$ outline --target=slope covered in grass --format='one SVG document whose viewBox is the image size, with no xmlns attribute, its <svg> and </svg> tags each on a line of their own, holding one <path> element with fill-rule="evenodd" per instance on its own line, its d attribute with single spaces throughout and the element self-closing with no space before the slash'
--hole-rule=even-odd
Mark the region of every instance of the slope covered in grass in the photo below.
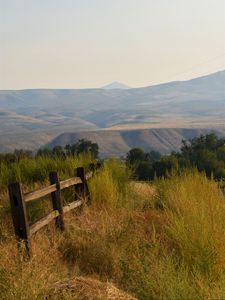
<svg viewBox="0 0 225 300">
<path fill-rule="evenodd" d="M 124 165 L 114 160 L 105 163 L 103 168 L 99 170 L 89 184 L 93 202 L 80 211 L 65 215 L 66 231 L 62 234 L 56 231 L 53 224 L 37 233 L 32 239 L 33 251 L 34 255 L 30 261 L 23 261 L 17 250 L 13 236 L 10 215 L 5 212 L 5 221 L 2 225 L 0 244 L 0 299 L 77 299 L 120 299 L 225 299 L 225 293 L 225 253 L 225 219 L 224 198 L 216 183 L 195 171 L 173 176 L 165 180 L 156 181 L 153 186 L 148 183 L 143 184 L 131 182 L 128 177 L 129 172 Z M 117 297 L 109 292 L 113 290 L 118 291 Z"/>
</svg>

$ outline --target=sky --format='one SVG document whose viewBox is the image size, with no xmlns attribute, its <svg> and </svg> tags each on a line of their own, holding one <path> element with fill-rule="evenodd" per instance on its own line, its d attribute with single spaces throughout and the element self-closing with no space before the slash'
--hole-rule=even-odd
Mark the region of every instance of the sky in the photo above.
<svg viewBox="0 0 225 300">
<path fill-rule="evenodd" d="M 53 88 L 84 88 L 101 87 L 113 81 L 120 81 L 132 87 L 138 87 L 176 80 L 185 80 L 225 69 L 225 0 L 0 0 L 0 89 Z"/>
</svg>

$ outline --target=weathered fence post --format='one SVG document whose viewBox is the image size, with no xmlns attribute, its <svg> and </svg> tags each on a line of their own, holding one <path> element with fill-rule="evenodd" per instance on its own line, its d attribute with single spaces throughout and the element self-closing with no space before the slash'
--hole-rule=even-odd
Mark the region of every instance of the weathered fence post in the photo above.
<svg viewBox="0 0 225 300">
<path fill-rule="evenodd" d="M 52 203 L 53 209 L 58 211 L 60 216 L 56 217 L 56 227 L 63 231 L 65 227 L 64 225 L 63 214 L 63 207 L 61 199 L 60 184 L 59 177 L 57 172 L 51 172 L 49 175 L 50 183 L 52 184 L 56 184 L 57 191 L 51 193 Z"/>
<path fill-rule="evenodd" d="M 19 183 L 13 183 L 8 186 L 8 190 L 9 194 L 11 209 L 13 222 L 15 234 L 18 239 L 25 242 L 26 251 L 29 257 L 30 255 L 31 257 L 30 237 L 29 228 L 28 218 L 27 217 L 26 206 L 22 189 L 22 185 Z"/>
<path fill-rule="evenodd" d="M 77 167 L 79 168 L 75 169 L 75 175 L 76 177 L 80 177 L 82 181 L 83 182 L 76 185 L 75 186 L 75 200 L 81 200 L 79 199 L 85 200 L 86 194 L 86 179 L 84 169 L 83 167 Z"/>
</svg>

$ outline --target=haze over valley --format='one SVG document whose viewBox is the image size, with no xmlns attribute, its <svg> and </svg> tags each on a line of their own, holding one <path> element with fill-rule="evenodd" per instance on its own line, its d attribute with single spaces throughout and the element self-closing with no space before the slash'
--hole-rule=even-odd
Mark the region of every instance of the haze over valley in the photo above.
<svg viewBox="0 0 225 300">
<path fill-rule="evenodd" d="M 130 88 L 118 82 L 100 89 L 45 89 L 23 90 L 0 90 L 0 151 L 11 151 L 17 148 L 24 148 L 34 150 L 47 144 L 55 143 L 55 139 L 61 144 L 63 139 L 56 137 L 65 133 L 67 142 L 75 142 L 76 137 L 89 136 L 94 140 L 98 141 L 103 148 L 102 155 L 118 154 L 122 155 L 133 146 L 137 146 L 135 132 L 145 136 L 144 148 L 154 149 L 166 153 L 172 150 L 177 150 L 182 138 L 187 138 L 183 131 L 176 129 L 191 128 L 191 137 L 195 136 L 195 127 L 197 136 L 199 129 L 215 129 L 222 133 L 225 128 L 225 70 L 210 75 L 186 81 L 179 81 L 141 88 Z M 157 129 L 162 128 L 167 129 L 166 140 L 164 131 L 157 130 L 157 138 L 151 139 L 147 130 L 152 128 Z M 123 137 L 129 135 L 126 131 L 130 131 L 129 142 Z M 167 145 L 162 146 L 162 138 Z M 121 136 L 124 144 L 122 148 L 121 144 Z"/>
</svg>

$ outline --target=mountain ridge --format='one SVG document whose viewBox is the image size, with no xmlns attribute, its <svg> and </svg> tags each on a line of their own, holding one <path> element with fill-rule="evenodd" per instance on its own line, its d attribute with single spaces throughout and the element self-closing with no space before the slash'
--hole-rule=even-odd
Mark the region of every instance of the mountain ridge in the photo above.
<svg viewBox="0 0 225 300">
<path fill-rule="evenodd" d="M 149 129 L 129 130 L 112 130 L 106 131 L 102 130 L 94 131 L 66 133 L 60 135 L 44 146 L 51 148 L 57 145 L 63 146 L 76 143 L 80 139 L 87 139 L 97 143 L 99 146 L 100 157 L 119 156 L 125 156 L 128 151 L 132 148 L 141 148 L 146 151 L 150 151 L 152 150 L 160 152 L 162 154 L 168 154 L 172 151 L 178 152 L 182 144 L 182 140 L 188 140 L 201 135 L 214 132 L 219 136 L 225 137 L 225 129 L 186 128 L 153 128 Z"/>
<path fill-rule="evenodd" d="M 115 89 L 123 89 L 121 90 L 126 89 L 124 90 L 129 89 L 130 89 L 132 88 L 123 83 L 116 81 L 113 82 L 102 87 L 102 89 L 108 90 Z"/>
<path fill-rule="evenodd" d="M 103 129 L 116 130 L 144 128 L 225 128 L 225 71 L 221 71 L 209 75 L 186 81 L 171 82 L 142 88 L 120 89 L 58 89 L 4 90 L 0 90 L 0 151 L 10 151 L 14 148 L 21 148 L 28 147 L 34 149 L 48 143 L 58 135 L 67 132 L 73 132 L 94 131 Z"/>
</svg>

